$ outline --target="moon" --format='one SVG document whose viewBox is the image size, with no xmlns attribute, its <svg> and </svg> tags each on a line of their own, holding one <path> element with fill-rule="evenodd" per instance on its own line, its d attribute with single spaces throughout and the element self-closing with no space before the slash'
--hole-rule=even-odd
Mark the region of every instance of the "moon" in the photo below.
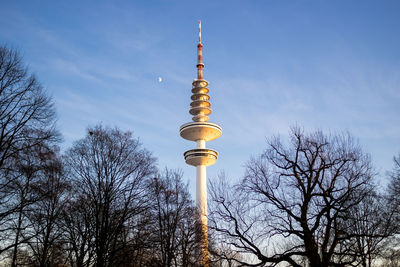
<svg viewBox="0 0 400 267">
<path fill-rule="evenodd" d="M 162 81 L 162 77 L 158 77 L 158 79 L 157 79 L 160 84 Z"/>
</svg>

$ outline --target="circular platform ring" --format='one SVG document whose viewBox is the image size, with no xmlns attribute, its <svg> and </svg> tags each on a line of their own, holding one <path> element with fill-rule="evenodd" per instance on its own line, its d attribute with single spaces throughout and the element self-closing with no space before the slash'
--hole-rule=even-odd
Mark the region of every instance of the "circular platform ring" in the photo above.
<svg viewBox="0 0 400 267">
<path fill-rule="evenodd" d="M 207 122 L 192 122 L 184 124 L 180 128 L 180 133 L 181 137 L 187 140 L 192 141 L 202 140 L 209 141 L 216 139 L 220 137 L 222 133 L 222 127 L 215 123 Z"/>
<path fill-rule="evenodd" d="M 209 92 L 209 88 L 205 87 L 195 87 L 197 88 L 192 88 L 191 90 L 192 94 L 208 94 Z"/>
<path fill-rule="evenodd" d="M 207 87 L 209 83 L 208 82 L 208 81 L 201 79 L 194 79 L 192 83 L 192 86 L 195 87 Z"/>
<path fill-rule="evenodd" d="M 196 115 L 192 117 L 192 120 L 195 122 L 207 122 L 209 119 L 209 117 L 204 115 L 199 115 L 201 114 L 197 115 Z"/>
<path fill-rule="evenodd" d="M 203 107 L 200 106 L 196 107 L 191 107 L 189 111 L 190 114 L 193 115 L 200 115 L 198 114 L 206 115 L 206 116 L 211 114 L 212 113 L 212 109 L 208 107 Z"/>
<path fill-rule="evenodd" d="M 194 100 L 199 100 L 208 101 L 210 98 L 211 97 L 207 94 L 194 94 L 191 96 L 191 100 L 196 101 Z"/>
<path fill-rule="evenodd" d="M 195 149 L 189 150 L 184 153 L 184 157 L 187 164 L 194 166 L 198 166 L 202 165 L 205 166 L 209 166 L 215 164 L 217 160 L 218 156 L 218 152 L 214 150 L 205 148 L 203 149 Z"/>
<path fill-rule="evenodd" d="M 210 102 L 202 100 L 195 100 L 191 102 L 190 105 L 192 107 L 211 107 L 211 106 Z"/>
</svg>

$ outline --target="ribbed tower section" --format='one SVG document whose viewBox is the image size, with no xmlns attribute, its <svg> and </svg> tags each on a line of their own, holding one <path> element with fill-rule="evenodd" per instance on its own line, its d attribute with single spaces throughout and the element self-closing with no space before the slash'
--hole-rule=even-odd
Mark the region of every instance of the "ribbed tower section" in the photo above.
<svg viewBox="0 0 400 267">
<path fill-rule="evenodd" d="M 209 122 L 209 116 L 212 112 L 210 101 L 208 82 L 203 79 L 203 70 L 204 66 L 203 61 L 202 50 L 203 46 L 201 42 L 201 22 L 199 22 L 199 42 L 197 46 L 198 60 L 197 65 L 197 79 L 194 79 L 191 91 L 192 93 L 189 113 L 193 116 L 192 118 L 193 122 L 187 123 L 180 127 L 180 133 L 181 137 L 187 140 L 197 142 L 196 148 L 189 150 L 184 153 L 184 157 L 187 164 L 191 165 L 196 167 L 196 204 L 199 211 L 199 215 L 201 228 L 201 240 L 202 266 L 209 266 L 208 233 L 207 204 L 207 190 L 206 167 L 215 164 L 218 156 L 218 152 L 214 150 L 206 148 L 206 142 L 219 138 L 222 133 L 222 128 L 218 124 Z"/>
</svg>

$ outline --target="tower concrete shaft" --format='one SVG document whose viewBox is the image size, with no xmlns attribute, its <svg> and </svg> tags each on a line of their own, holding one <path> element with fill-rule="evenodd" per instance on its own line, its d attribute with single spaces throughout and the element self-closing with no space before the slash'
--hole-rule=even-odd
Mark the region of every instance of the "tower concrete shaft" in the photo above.
<svg viewBox="0 0 400 267">
<path fill-rule="evenodd" d="M 209 266 L 208 231 L 207 206 L 207 186 L 206 167 L 215 164 L 218 157 L 218 152 L 214 150 L 206 148 L 206 142 L 219 138 L 222 133 L 222 127 L 215 123 L 208 122 L 209 118 L 208 115 L 212 114 L 211 105 L 209 101 L 210 97 L 208 94 L 209 90 L 207 81 L 203 79 L 203 69 L 204 67 L 202 50 L 203 46 L 201 42 L 201 22 L 199 22 L 199 42 L 197 46 L 197 77 L 192 84 L 192 93 L 189 113 L 194 116 L 192 118 L 193 122 L 187 123 L 180 127 L 180 133 L 181 137 L 187 140 L 194 141 L 197 143 L 196 149 L 192 149 L 185 152 L 184 156 L 186 163 L 196 167 L 196 203 L 199 214 L 200 235 L 201 249 L 201 266 Z"/>
</svg>

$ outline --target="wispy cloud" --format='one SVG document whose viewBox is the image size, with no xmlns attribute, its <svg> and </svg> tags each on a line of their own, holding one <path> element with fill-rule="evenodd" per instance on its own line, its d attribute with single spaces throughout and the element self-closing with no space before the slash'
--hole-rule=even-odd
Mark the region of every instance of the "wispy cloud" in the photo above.
<svg viewBox="0 0 400 267">
<path fill-rule="evenodd" d="M 56 68 L 57 73 L 58 72 L 63 72 L 65 76 L 66 75 L 71 77 L 79 77 L 88 80 L 88 81 L 101 82 L 101 80 L 96 76 L 92 74 L 83 66 L 73 62 L 61 59 L 56 59 L 51 63 L 52 67 Z"/>
</svg>

